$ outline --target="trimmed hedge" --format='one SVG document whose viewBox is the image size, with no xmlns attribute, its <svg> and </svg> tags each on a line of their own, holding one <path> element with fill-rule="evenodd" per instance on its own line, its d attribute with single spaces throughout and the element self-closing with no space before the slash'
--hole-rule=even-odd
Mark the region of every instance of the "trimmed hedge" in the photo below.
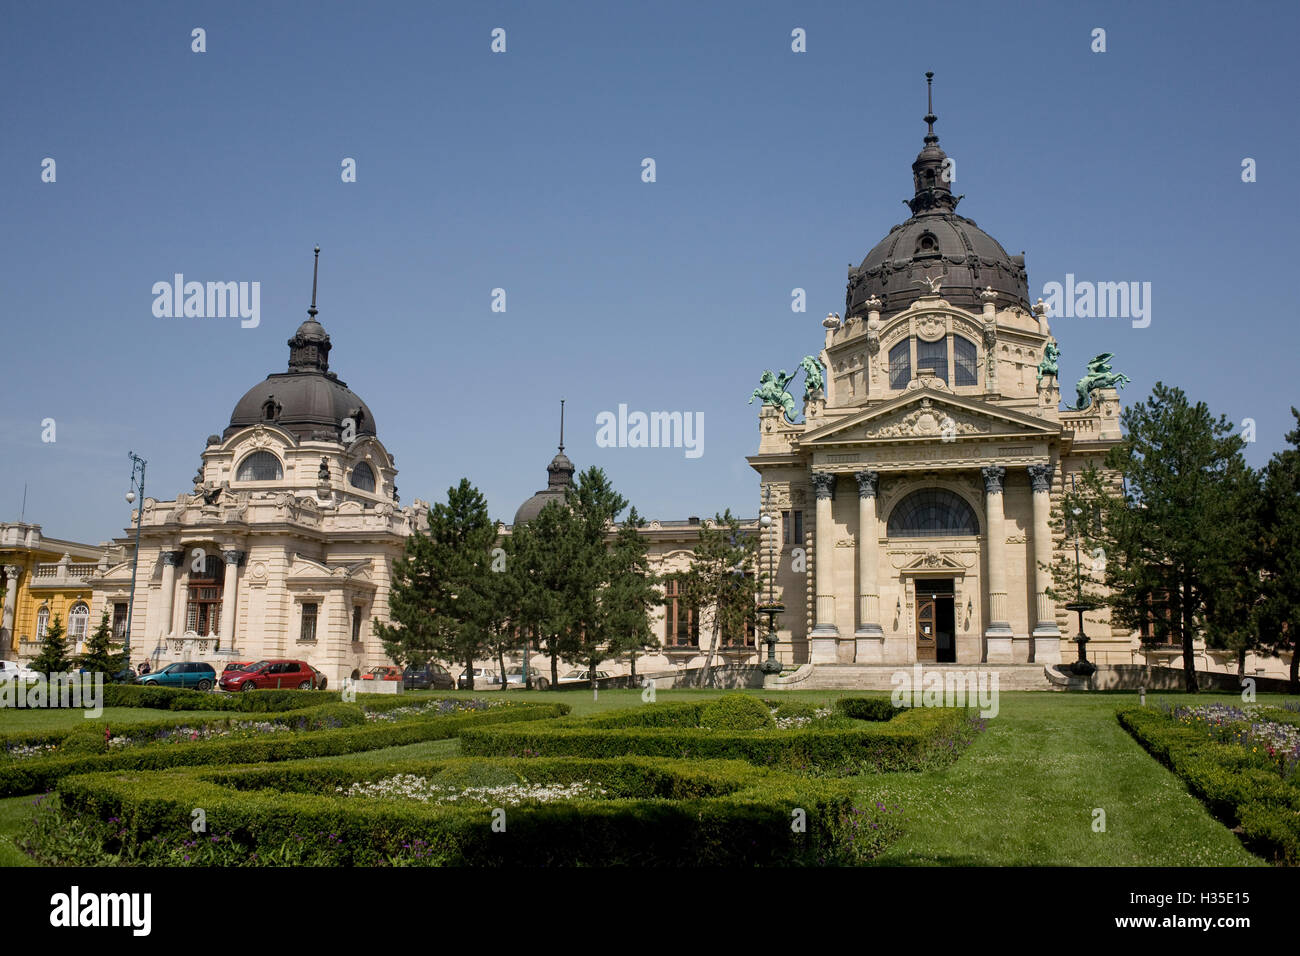
<svg viewBox="0 0 1300 956">
<path fill-rule="evenodd" d="M 67 756 L 35 757 L 0 763 L 0 797 L 49 791 L 61 778 L 74 774 L 123 769 L 151 770 L 177 766 L 252 763 L 351 753 L 460 736 L 463 730 L 480 725 L 558 717 L 570 712 L 567 704 L 537 704 L 533 705 L 505 705 L 459 715 L 449 715 L 290 734 L 269 734 L 261 738 L 210 741 L 128 748 L 118 752 Z"/>
<path fill-rule="evenodd" d="M 143 685 L 106 685 L 103 689 L 103 706 L 147 708 L 173 710 L 224 710 L 258 713 L 293 710 L 339 701 L 339 693 L 332 691 L 307 691 L 292 689 L 264 690 L 234 693 L 230 692 L 203 691 Z"/>
<path fill-rule="evenodd" d="M 708 703 L 702 710 L 700 716 L 700 726 L 708 729 L 722 731 L 742 731 L 774 729 L 776 724 L 767 706 L 763 701 L 751 696 L 737 693 L 725 695 Z"/>
<path fill-rule="evenodd" d="M 895 707 L 890 697 L 877 697 L 863 698 L 845 697 L 838 699 L 835 703 L 835 708 L 840 714 L 853 719 L 876 722 L 890 721 L 898 714 L 900 709 Z"/>
<path fill-rule="evenodd" d="M 758 770 L 745 763 L 629 758 L 594 760 L 569 758 L 489 761 L 455 758 L 399 761 L 381 768 L 355 761 L 297 762 L 268 767 L 175 770 L 158 773 L 104 773 L 66 778 L 59 786 L 62 819 L 44 830 L 53 834 L 63 827 L 94 827 L 95 842 L 118 863 L 242 864 L 540 866 L 569 865 L 661 866 L 816 865 L 859 863 L 876 855 L 900 833 L 896 815 L 872 803 L 856 807 L 854 788 L 845 781 L 816 781 Z M 493 779 L 562 784 L 587 781 L 609 791 L 610 797 L 505 807 L 505 831 L 494 832 L 492 806 L 339 796 L 333 788 L 401 773 L 415 774 L 447 781 L 472 781 L 488 773 Z M 210 837 L 196 839 L 189 829 L 195 807 L 203 808 Z M 86 859 L 50 859 L 36 840 L 35 852 L 47 862 L 86 863 Z M 801 810 L 806 818 L 806 833 L 791 825 Z"/>
<path fill-rule="evenodd" d="M 593 758 L 612 758 L 630 755 L 698 759 L 735 759 L 806 774 L 844 775 L 860 773 L 926 769 L 951 762 L 976 731 L 966 710 L 931 708 L 907 709 L 886 723 L 865 722 L 862 728 L 737 731 L 710 731 L 690 724 L 687 708 L 702 705 L 665 705 L 661 711 L 649 706 L 618 715 L 550 722 L 531 722 L 506 727 L 469 729 L 460 735 L 463 755 L 507 757 L 572 755 Z"/>
<path fill-rule="evenodd" d="M 1214 741 L 1201 729 L 1181 725 L 1155 709 L 1137 707 L 1121 709 L 1116 715 L 1121 725 L 1155 758 L 1168 767 L 1186 783 L 1190 792 L 1203 802 L 1216 818 L 1237 829 L 1246 848 L 1266 858 L 1289 865 L 1300 865 L 1300 785 L 1283 779 L 1264 758 L 1234 744 Z"/>
</svg>

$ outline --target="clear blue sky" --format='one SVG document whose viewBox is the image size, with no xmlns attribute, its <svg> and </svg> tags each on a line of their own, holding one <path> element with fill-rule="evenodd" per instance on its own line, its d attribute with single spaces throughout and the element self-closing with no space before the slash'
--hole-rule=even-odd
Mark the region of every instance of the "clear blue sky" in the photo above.
<svg viewBox="0 0 1300 956">
<path fill-rule="evenodd" d="M 906 215 L 911 163 L 924 135 L 924 71 L 933 69 L 941 145 L 958 160 L 959 210 L 1027 260 L 1032 298 L 1063 277 L 1152 282 L 1152 325 L 1141 330 L 1120 319 L 1057 319 L 1064 382 L 1074 382 L 1088 356 L 1112 350 L 1135 402 L 1159 379 L 1179 385 L 1232 420 L 1256 419 L 1255 466 L 1281 445 L 1297 395 L 1296 221 L 1297 4 L 697 3 L 9 3 L 0 11 L 0 323 L 2 327 L 0 516 L 16 521 L 26 480 L 28 517 L 51 534 L 95 542 L 124 532 L 129 448 L 149 459 L 148 493 L 165 498 L 188 489 L 207 434 L 221 432 L 242 392 L 287 363 L 286 340 L 306 315 L 313 244 L 322 245 L 319 310 L 334 345 L 330 367 L 366 400 L 397 463 L 403 500 L 437 498 L 467 474 L 503 520 L 545 481 L 561 395 L 568 400 L 567 451 L 578 466 L 601 465 L 644 515 L 669 518 L 758 510 L 756 476 L 743 459 L 757 448 L 757 405 L 745 404 L 763 368 L 790 368 L 822 345 L 821 317 L 843 309 L 845 271 Z M 260 281 L 261 326 L 244 330 L 236 319 L 155 319 L 151 286 L 180 272 L 190 279 Z M 618 407 L 705 413 L 705 451 L 596 448 L 595 416 Z M 1258 183 L 1241 183 L 1242 158 L 1258 161 Z M 808 312 L 791 313 L 792 288 L 808 290 Z M 507 30 L 507 54 L 489 52 L 494 27 Z M 356 158 L 358 182 L 340 182 L 342 158 Z M 206 29 L 207 53 L 191 53 L 191 28 Z M 57 160 L 57 183 L 40 182 L 42 158 Z M 494 287 L 507 289 L 507 313 L 489 311 Z M 806 29 L 808 53 L 790 52 L 793 28 Z M 642 158 L 655 158 L 658 182 L 641 183 Z M 43 418 L 57 420 L 57 443 L 40 442 Z M 1093 28 L 1106 29 L 1107 53 L 1090 52 Z"/>
</svg>

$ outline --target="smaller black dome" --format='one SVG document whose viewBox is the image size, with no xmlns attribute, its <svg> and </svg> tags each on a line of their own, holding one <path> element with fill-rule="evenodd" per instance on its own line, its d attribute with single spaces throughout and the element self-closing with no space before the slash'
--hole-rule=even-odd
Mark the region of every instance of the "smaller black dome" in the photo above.
<svg viewBox="0 0 1300 956">
<path fill-rule="evenodd" d="M 547 467 L 548 477 L 548 486 L 531 497 L 520 506 L 514 517 L 514 526 L 534 520 L 546 505 L 554 502 L 563 504 L 566 499 L 566 489 L 572 486 L 575 469 L 573 464 L 564 453 L 562 448 Z"/>
</svg>

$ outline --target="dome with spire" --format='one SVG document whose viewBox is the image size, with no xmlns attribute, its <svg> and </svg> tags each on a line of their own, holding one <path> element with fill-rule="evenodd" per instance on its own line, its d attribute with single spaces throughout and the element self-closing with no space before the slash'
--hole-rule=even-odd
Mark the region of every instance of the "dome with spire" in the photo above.
<svg viewBox="0 0 1300 956">
<path fill-rule="evenodd" d="M 562 504 L 566 499 L 566 491 L 573 485 L 574 465 L 564 453 L 563 431 L 564 401 L 561 400 L 560 442 L 557 453 L 547 467 L 548 478 L 547 487 L 537 492 L 520 506 L 515 515 L 513 524 L 516 526 L 534 520 L 546 506 L 553 502 Z"/>
<path fill-rule="evenodd" d="M 868 311 L 867 300 L 874 296 L 882 300 L 882 314 L 900 313 L 927 291 L 926 278 L 940 282 L 940 296 L 954 305 L 978 312 L 984 305 L 978 294 L 989 286 L 998 294 L 995 303 L 999 309 L 1014 305 L 1030 310 L 1024 255 L 1010 256 L 996 240 L 970 220 L 954 212 L 962 196 L 952 194 L 951 167 L 934 131 L 935 120 L 930 92 L 933 72 L 926 73 L 928 106 L 923 147 L 913 164 L 914 197 L 906 201 L 913 216 L 894 229 L 869 252 L 857 269 L 849 268 L 845 317 L 864 317 Z"/>
<path fill-rule="evenodd" d="M 228 438 L 240 429 L 261 423 L 277 425 L 303 440 L 342 441 L 345 419 L 352 419 L 355 436 L 376 435 L 374 419 L 365 403 L 329 369 L 330 338 L 317 319 L 316 297 L 317 269 L 314 265 L 312 300 L 307 319 L 287 342 L 290 352 L 287 372 L 272 374 L 244 394 L 236 405 L 222 439 Z M 317 267 L 320 249 L 315 247 Z"/>
</svg>

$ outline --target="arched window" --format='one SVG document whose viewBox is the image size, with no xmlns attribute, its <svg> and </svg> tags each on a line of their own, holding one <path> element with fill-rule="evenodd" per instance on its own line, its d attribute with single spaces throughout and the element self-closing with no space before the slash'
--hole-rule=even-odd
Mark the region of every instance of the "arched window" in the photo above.
<svg viewBox="0 0 1300 956">
<path fill-rule="evenodd" d="M 890 387 L 896 389 L 905 387 L 910 379 L 911 375 L 911 339 L 905 339 L 889 351 L 889 367 Z"/>
<path fill-rule="evenodd" d="M 917 341 L 917 370 L 926 369 L 933 370 L 934 376 L 946 384 L 948 379 L 947 337 L 935 342 Z"/>
<path fill-rule="evenodd" d="M 78 602 L 69 610 L 67 635 L 70 640 L 77 642 L 78 646 L 84 641 L 88 633 L 89 607 L 83 602 Z"/>
<path fill-rule="evenodd" d="M 279 460 L 274 454 L 264 451 L 258 451 L 245 458 L 240 465 L 237 474 L 237 481 L 275 481 L 282 479 L 282 468 Z"/>
<path fill-rule="evenodd" d="M 280 404 L 271 397 L 262 405 L 263 419 L 267 421 L 273 421 L 278 418 L 281 408 Z"/>
<path fill-rule="evenodd" d="M 953 340 L 954 366 L 954 386 L 974 386 L 978 383 L 977 368 L 977 350 L 974 343 L 960 336 L 954 335 Z"/>
<path fill-rule="evenodd" d="M 367 463 L 363 462 L 357 464 L 352 470 L 350 481 L 352 486 L 365 491 L 374 492 L 376 485 L 375 475 Z"/>
<path fill-rule="evenodd" d="M 887 537 L 937 537 L 971 536 L 979 534 L 979 523 L 975 512 L 963 498 L 951 491 L 931 488 L 918 490 L 909 494 L 892 510 L 887 525 Z"/>
<path fill-rule="evenodd" d="M 48 627 L 50 616 L 50 611 L 48 606 L 41 606 L 37 614 L 36 635 L 38 639 L 44 638 Z"/>
</svg>

